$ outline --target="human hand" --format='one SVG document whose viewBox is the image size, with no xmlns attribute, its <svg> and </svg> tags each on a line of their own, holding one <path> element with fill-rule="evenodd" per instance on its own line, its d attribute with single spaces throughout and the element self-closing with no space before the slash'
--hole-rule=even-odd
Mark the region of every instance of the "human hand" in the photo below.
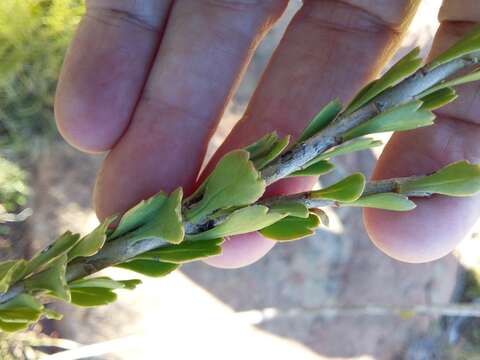
<svg viewBox="0 0 480 360">
<path fill-rule="evenodd" d="M 87 0 L 87 11 L 66 58 L 57 93 L 56 110 L 58 126 L 62 134 L 71 144 L 84 151 L 110 151 L 98 176 L 95 192 L 95 207 L 100 218 L 115 212 L 120 212 L 161 189 L 168 192 L 179 186 L 192 191 L 209 140 L 257 44 L 286 8 L 287 0 L 141 0 Z M 308 0 L 295 16 L 273 57 L 243 117 L 216 154 L 213 163 L 227 151 L 244 146 L 272 130 L 295 136 L 325 103 L 337 96 L 345 102 L 366 82 L 377 75 L 398 46 L 416 2 L 407 0 L 337 1 Z M 389 255 L 402 260 L 415 262 L 433 260 L 448 253 L 466 233 L 480 213 L 479 198 L 463 199 L 438 197 L 419 201 L 416 211 L 401 214 L 370 210 L 365 212 L 367 230 L 374 242 Z M 480 129 L 475 123 L 475 114 L 480 108 L 477 85 L 462 87 L 460 100 L 441 110 L 436 126 L 394 135 L 379 161 L 374 176 L 378 178 L 425 173 L 462 158 L 478 162 L 480 150 L 474 141 L 480 139 Z M 480 10 L 473 0 L 446 0 L 441 13 L 442 25 L 436 37 L 433 52 L 440 52 L 469 29 L 468 21 L 480 21 Z M 207 260 L 213 265 L 227 267 L 246 265 L 261 257 L 273 247 L 274 241 L 252 234 L 233 238 L 224 243 L 224 255 Z M 279 181 L 268 191 L 278 193 L 300 192 L 312 186 L 314 179 L 288 180 Z"/>
</svg>

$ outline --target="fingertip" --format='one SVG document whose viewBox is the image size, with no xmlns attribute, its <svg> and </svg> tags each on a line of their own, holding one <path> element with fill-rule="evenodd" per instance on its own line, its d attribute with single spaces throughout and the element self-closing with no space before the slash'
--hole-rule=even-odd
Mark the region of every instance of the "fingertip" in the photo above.
<svg viewBox="0 0 480 360">
<path fill-rule="evenodd" d="M 267 254 L 275 245 L 275 241 L 265 238 L 257 232 L 229 237 L 222 246 L 222 254 L 204 260 L 205 263 L 214 267 L 226 269 L 234 269 L 244 267 L 257 261 Z"/>
<path fill-rule="evenodd" d="M 371 209 L 364 209 L 364 221 L 367 232 L 373 243 L 384 253 L 397 260 L 409 263 L 422 263 L 436 260 L 450 253 L 465 236 L 469 231 L 471 224 L 471 217 L 463 211 L 467 209 L 462 199 L 455 199 L 443 197 L 436 197 L 429 199 L 416 199 L 417 206 L 415 210 L 403 213 Z"/>
</svg>

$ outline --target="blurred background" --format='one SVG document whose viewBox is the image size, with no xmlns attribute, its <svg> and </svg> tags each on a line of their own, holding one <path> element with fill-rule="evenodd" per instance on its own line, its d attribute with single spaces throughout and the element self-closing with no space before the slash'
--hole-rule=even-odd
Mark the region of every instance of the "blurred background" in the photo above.
<svg viewBox="0 0 480 360">
<path fill-rule="evenodd" d="M 480 359 L 480 234 L 478 228 L 462 242 L 455 253 L 433 263 L 417 265 L 404 264 L 386 257 L 371 244 L 364 231 L 359 210 L 343 208 L 329 212 L 332 226 L 305 240 L 275 247 L 269 255 L 254 265 L 238 270 L 218 270 L 199 263 L 185 265 L 180 271 L 161 279 L 147 279 L 136 291 L 121 293 L 116 304 L 93 310 L 79 309 L 64 305 L 58 305 L 66 315 L 61 322 L 44 321 L 27 332 L 13 335 L 0 334 L 0 359 L 191 359 L 406 359 Z M 83 11 L 83 2 L 78 0 L 0 0 L 0 261 L 16 257 L 28 257 L 66 229 L 84 233 L 96 226 L 97 220 L 91 209 L 92 184 L 102 156 L 87 156 L 71 148 L 60 139 L 54 126 L 52 105 L 57 78 L 64 54 Z M 223 125 L 216 134 L 211 146 L 212 152 L 240 116 L 271 54 L 301 2 L 292 0 L 287 12 L 258 49 L 240 89 L 226 112 Z M 419 44 L 427 52 L 437 25 L 436 14 L 440 5 L 440 0 L 424 0 L 398 56 Z M 337 163 L 338 171 L 326 181 L 331 181 L 355 170 L 370 174 L 379 152 L 364 152 L 341 158 Z M 119 278 L 127 277 L 127 270 L 106 270 L 107 275 Z"/>
</svg>

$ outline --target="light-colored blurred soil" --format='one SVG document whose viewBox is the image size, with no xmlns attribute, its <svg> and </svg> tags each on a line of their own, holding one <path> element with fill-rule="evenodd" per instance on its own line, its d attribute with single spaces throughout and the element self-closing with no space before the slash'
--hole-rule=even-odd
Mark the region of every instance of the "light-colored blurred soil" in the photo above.
<svg viewBox="0 0 480 360">
<path fill-rule="evenodd" d="M 427 354 L 420 359 L 432 359 L 439 346 L 428 345 L 442 329 L 438 318 L 425 316 L 401 317 L 392 314 L 377 316 L 361 310 L 366 306 L 407 306 L 423 304 L 448 304 L 454 296 L 459 263 L 452 255 L 430 264 L 417 265 L 403 264 L 387 257 L 378 251 L 367 238 L 362 224 L 360 211 L 344 208 L 331 213 L 333 226 L 306 240 L 278 246 L 264 259 L 247 268 L 227 271 L 211 268 L 202 263 L 188 264 L 181 271 L 161 279 L 143 279 L 145 284 L 133 292 L 121 292 L 117 304 L 93 310 L 76 309 L 64 306 L 65 319 L 57 324 L 60 335 L 86 344 L 101 343 L 85 350 L 85 355 L 105 359 L 265 359 L 401 359 L 420 354 Z M 63 144 L 57 144 L 39 158 L 34 183 L 34 214 L 31 224 L 34 243 L 38 247 L 65 228 L 85 232 L 96 224 L 91 208 L 91 188 L 100 159 L 83 155 Z M 238 118 L 286 24 L 287 17 L 268 37 L 257 53 L 237 96 L 225 116 L 227 125 L 220 129 L 215 139 L 214 147 Z M 438 7 L 438 1 L 424 1 L 421 14 L 414 24 L 419 37 L 411 35 L 405 39 L 405 51 L 415 43 L 428 44 L 436 22 L 428 22 Z M 351 171 L 371 172 L 376 157 L 371 152 L 345 157 L 338 163 L 339 173 L 326 179 L 331 182 Z M 315 311 L 326 308 L 355 307 L 361 309 L 354 313 Z M 134 273 L 110 269 L 107 273 L 117 278 L 138 277 Z M 418 350 L 407 352 L 416 346 Z"/>
</svg>

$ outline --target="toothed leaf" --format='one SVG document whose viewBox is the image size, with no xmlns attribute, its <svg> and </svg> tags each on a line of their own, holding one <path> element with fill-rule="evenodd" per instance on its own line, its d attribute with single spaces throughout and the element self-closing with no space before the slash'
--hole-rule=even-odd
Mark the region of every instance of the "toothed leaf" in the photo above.
<svg viewBox="0 0 480 360">
<path fill-rule="evenodd" d="M 348 140 L 365 135 L 369 134 L 393 131 L 404 131 L 426 126 L 432 125 L 435 118 L 434 114 L 427 110 L 421 108 L 423 102 L 419 101 L 413 101 L 406 104 L 395 107 L 384 112 L 371 119 L 363 124 L 356 127 L 348 132 L 343 136 L 344 140 Z"/>
<path fill-rule="evenodd" d="M 190 240 L 205 240 L 247 233 L 259 230 L 276 222 L 287 215 L 279 213 L 273 211 L 269 211 L 268 207 L 261 205 L 253 205 L 235 211 L 222 222 L 210 230 L 198 234 L 186 236 Z"/>
<path fill-rule="evenodd" d="M 381 209 L 393 211 L 410 211 L 416 207 L 415 203 L 408 199 L 408 197 L 395 193 L 378 193 L 380 194 L 375 194 L 364 196 L 353 202 L 345 204 L 345 206 L 353 207 L 357 207 L 372 208 Z"/>
<path fill-rule="evenodd" d="M 0 262 L 0 293 L 3 293 L 7 291 L 12 283 L 14 282 L 15 278 L 15 274 L 23 272 L 26 266 L 26 260 L 8 260 L 10 261 Z"/>
<path fill-rule="evenodd" d="M 454 89 L 450 88 L 451 87 L 447 87 L 435 91 L 424 96 L 420 99 L 423 103 L 422 108 L 429 110 L 434 110 L 444 106 L 449 103 L 455 100 L 458 96 Z"/>
<path fill-rule="evenodd" d="M 433 69 L 441 65 L 474 52 L 480 51 L 480 26 L 476 26 L 476 27 L 466 34 L 461 40 L 457 42 L 452 46 L 444 52 L 437 56 L 429 65 L 429 69 Z"/>
<path fill-rule="evenodd" d="M 297 240 L 314 234 L 316 228 L 320 227 L 320 219 L 316 214 L 310 213 L 307 218 L 303 218 L 288 216 L 269 226 L 260 230 L 260 233 L 265 237 L 279 241 L 288 241 Z"/>
<path fill-rule="evenodd" d="M 105 242 L 107 237 L 106 233 L 110 224 L 114 221 L 115 217 L 110 217 L 106 219 L 99 225 L 89 234 L 80 239 L 72 249 L 68 253 L 68 257 L 69 261 L 79 257 L 86 257 L 95 255 L 103 246 Z"/>
<path fill-rule="evenodd" d="M 48 294 L 66 302 L 70 302 L 70 295 L 65 277 L 67 261 L 67 255 L 65 254 L 50 263 L 48 268 L 40 273 L 37 274 L 33 277 L 27 278 L 25 281 L 25 286 L 29 291 L 42 290 L 48 290 Z"/>
<path fill-rule="evenodd" d="M 154 260 L 146 260 L 140 259 L 127 262 L 122 264 L 116 265 L 118 267 L 130 270 L 147 276 L 154 277 L 160 277 L 165 276 L 173 271 L 179 267 L 179 265 L 171 263 L 161 262 Z"/>
<path fill-rule="evenodd" d="M 118 225 L 108 239 L 113 239 L 134 230 L 147 223 L 152 219 L 158 216 L 158 214 L 168 196 L 164 193 L 160 192 L 146 200 L 142 201 L 125 213 L 122 217 Z"/>
<path fill-rule="evenodd" d="M 365 178 L 363 174 L 359 173 L 355 173 L 326 188 L 314 191 L 310 193 L 311 198 L 316 199 L 321 199 L 345 202 L 351 202 L 357 200 L 361 195 L 364 189 L 365 185 Z"/>
<path fill-rule="evenodd" d="M 252 159 L 252 161 L 256 169 L 260 170 L 270 163 L 273 160 L 279 156 L 288 145 L 290 140 L 290 136 L 289 135 L 277 141 L 272 147 L 269 152 L 262 156 Z"/>
<path fill-rule="evenodd" d="M 32 258 L 27 264 L 24 271 L 22 272 L 21 277 L 24 277 L 33 273 L 41 270 L 46 268 L 49 263 L 54 261 L 58 258 L 65 254 L 79 242 L 80 236 L 79 234 L 74 234 L 68 231 L 60 236 L 56 241 L 46 248 L 41 251 Z"/>
<path fill-rule="evenodd" d="M 184 239 L 184 229 L 181 210 L 183 193 L 181 188 L 177 188 L 163 203 L 162 206 L 158 209 L 155 217 L 151 219 L 148 223 L 133 231 L 130 236 L 132 242 L 147 238 L 156 237 L 161 238 L 170 243 L 175 244 L 179 244 Z"/>
<path fill-rule="evenodd" d="M 347 113 L 353 112 L 372 100 L 385 90 L 395 85 L 408 76 L 413 73 L 421 66 L 422 60 L 418 56 L 420 51 L 418 47 L 411 51 L 390 68 L 383 76 L 367 86 L 365 90 L 360 92 L 360 93 L 350 104 L 347 109 Z"/>
<path fill-rule="evenodd" d="M 79 306 L 86 307 L 90 307 L 106 305 L 113 302 L 117 300 L 117 295 L 111 290 L 106 288 L 96 287 L 89 288 L 87 287 L 80 288 L 71 289 L 71 303 Z"/>
<path fill-rule="evenodd" d="M 413 179 L 402 183 L 400 187 L 400 192 L 409 195 L 418 195 L 439 194 L 451 196 L 470 196 L 480 192 L 480 165 L 472 164 L 467 161 L 463 160 L 448 165 L 440 170 L 429 176 Z"/>
<path fill-rule="evenodd" d="M 15 297 L 7 302 L 0 304 L 0 320 L 6 323 L 29 322 L 33 322 L 38 321 L 43 310 L 43 305 L 39 302 L 32 296 L 27 294 L 20 294 Z"/>
<path fill-rule="evenodd" d="M 225 155 L 220 161 L 201 187 L 201 195 L 197 192 L 190 198 L 202 198 L 194 205 L 185 211 L 185 216 L 188 221 L 195 222 L 200 220 L 218 209 L 247 205 L 252 203 L 259 199 L 264 192 L 265 188 L 265 183 L 251 161 L 249 161 L 249 153 L 245 150 L 236 150 Z"/>
<path fill-rule="evenodd" d="M 153 260 L 177 264 L 188 262 L 201 259 L 220 254 L 222 250 L 220 244 L 224 241 L 221 237 L 216 239 L 197 241 L 184 241 L 182 244 L 163 247 L 141 254 L 135 257 L 135 259 Z"/>
<path fill-rule="evenodd" d="M 337 98 L 326 105 L 313 119 L 304 130 L 298 139 L 297 143 L 303 142 L 310 138 L 314 136 L 323 129 L 333 120 L 342 109 L 342 104 Z"/>
<path fill-rule="evenodd" d="M 300 170 L 294 172 L 289 175 L 290 177 L 305 176 L 317 176 L 324 175 L 332 171 L 335 167 L 335 165 L 327 161 L 323 160 L 321 161 L 317 161 L 309 165 L 304 169 Z"/>
</svg>

